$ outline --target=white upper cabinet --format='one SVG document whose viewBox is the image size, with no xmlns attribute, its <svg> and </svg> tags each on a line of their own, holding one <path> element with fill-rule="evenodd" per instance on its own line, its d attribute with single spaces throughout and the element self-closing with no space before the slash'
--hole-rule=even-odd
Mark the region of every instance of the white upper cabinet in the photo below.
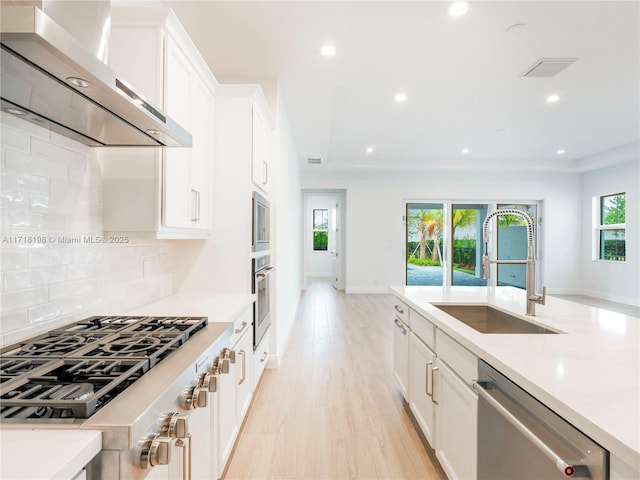
<svg viewBox="0 0 640 480">
<path fill-rule="evenodd" d="M 265 114 L 261 112 L 258 104 L 254 104 L 252 110 L 252 157 L 251 161 L 252 169 L 252 179 L 254 184 L 265 192 L 269 192 L 269 172 L 271 152 L 271 127 L 264 118 Z"/>
<path fill-rule="evenodd" d="M 128 232 L 132 236 L 163 238 L 206 238 L 210 233 L 212 218 L 215 99 L 216 80 L 171 10 L 163 8 L 138 8 L 118 7 L 112 9 L 111 65 L 121 78 L 135 86 L 143 96 L 153 104 L 161 107 L 168 116 L 190 132 L 193 139 L 191 148 L 125 148 L 103 149 L 104 167 L 104 231 Z"/>
</svg>

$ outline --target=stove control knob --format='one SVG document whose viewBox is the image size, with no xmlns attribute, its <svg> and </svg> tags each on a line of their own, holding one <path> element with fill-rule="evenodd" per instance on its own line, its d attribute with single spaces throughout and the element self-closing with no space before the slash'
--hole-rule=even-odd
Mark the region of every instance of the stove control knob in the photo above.
<svg viewBox="0 0 640 480">
<path fill-rule="evenodd" d="M 235 364 L 236 362 L 236 353 L 235 351 L 228 348 L 224 348 L 226 349 L 223 349 L 222 354 L 225 360 L 229 360 L 231 364 Z"/>
<path fill-rule="evenodd" d="M 195 386 L 190 388 L 187 392 L 186 397 L 186 405 L 188 409 L 203 408 L 208 406 L 208 389 L 201 386 Z"/>
<path fill-rule="evenodd" d="M 225 363 L 221 357 L 216 357 L 213 362 L 210 371 L 211 374 L 215 375 L 219 375 L 223 373 L 225 373 L 223 368 Z M 227 374 L 228 372 L 228 363 L 227 365 Z"/>
<path fill-rule="evenodd" d="M 168 465 L 171 460 L 171 438 L 157 434 L 152 434 L 144 439 L 140 459 L 140 466 L 143 468 L 149 468 L 158 465 Z"/>
<path fill-rule="evenodd" d="M 163 421 L 162 430 L 163 433 L 172 438 L 187 438 L 188 434 L 188 416 L 179 414 L 178 412 L 172 412 L 167 415 Z"/>
<path fill-rule="evenodd" d="M 207 389 L 208 392 L 213 393 L 217 392 L 217 378 L 216 374 L 208 373 L 203 376 L 202 385 L 203 388 Z"/>
</svg>

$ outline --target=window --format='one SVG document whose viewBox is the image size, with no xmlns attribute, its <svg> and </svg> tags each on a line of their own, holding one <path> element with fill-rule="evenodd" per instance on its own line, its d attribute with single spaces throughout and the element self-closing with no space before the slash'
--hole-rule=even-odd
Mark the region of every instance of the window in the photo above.
<svg viewBox="0 0 640 480">
<path fill-rule="evenodd" d="M 313 251 L 328 251 L 329 218 L 329 209 L 313 209 Z"/>
<path fill-rule="evenodd" d="M 598 258 L 601 260 L 614 261 L 625 261 L 626 243 L 625 239 L 626 229 L 626 195 L 624 192 L 599 197 L 599 210 L 597 231 L 598 233 Z"/>
</svg>

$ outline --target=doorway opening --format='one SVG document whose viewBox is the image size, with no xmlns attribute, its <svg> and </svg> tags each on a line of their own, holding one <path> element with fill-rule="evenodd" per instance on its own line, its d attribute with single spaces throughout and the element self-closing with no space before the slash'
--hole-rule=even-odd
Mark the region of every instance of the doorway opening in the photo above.
<svg viewBox="0 0 640 480">
<path fill-rule="evenodd" d="M 303 288 L 306 289 L 309 278 L 328 278 L 336 290 L 345 290 L 345 231 L 345 214 L 346 190 L 304 190 L 303 227 L 304 276 L 303 281 Z"/>
</svg>

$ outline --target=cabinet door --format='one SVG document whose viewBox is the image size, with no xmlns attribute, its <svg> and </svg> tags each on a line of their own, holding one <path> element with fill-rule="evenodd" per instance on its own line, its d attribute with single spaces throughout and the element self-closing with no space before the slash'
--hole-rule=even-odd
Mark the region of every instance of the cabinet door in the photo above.
<svg viewBox="0 0 640 480">
<path fill-rule="evenodd" d="M 174 227 L 191 228 L 195 214 L 196 194 L 192 191 L 190 181 L 190 164 L 191 148 L 165 148 L 164 152 L 163 191 L 163 224 L 168 227 Z M 192 113 L 191 109 L 192 91 L 191 78 L 193 74 L 190 66 L 184 55 L 171 38 L 167 37 L 165 76 L 165 112 L 179 124 L 188 130 L 192 128 L 190 120 Z"/>
<path fill-rule="evenodd" d="M 437 418 L 436 429 L 436 454 L 448 477 L 453 480 L 457 479 L 470 480 L 477 479 L 477 394 L 438 358 L 437 363 L 439 368 L 435 377 L 435 389 L 434 396 L 438 404 L 436 414 Z"/>
<path fill-rule="evenodd" d="M 238 431 L 238 427 L 236 411 L 236 377 L 237 357 L 236 362 L 231 364 L 228 373 L 219 375 L 217 388 L 218 406 L 218 410 L 216 415 L 217 421 L 219 439 L 218 443 L 219 449 L 218 455 L 219 463 L 219 470 L 215 478 L 221 477 L 230 454 Z"/>
<path fill-rule="evenodd" d="M 212 174 L 214 143 L 213 145 L 214 131 L 214 97 L 212 93 L 198 76 L 194 74 L 191 85 L 193 118 L 198 120 L 192 122 L 191 129 L 193 144 L 189 161 L 190 175 L 190 199 L 193 203 L 191 207 L 193 212 L 190 227 L 201 229 L 209 229 L 211 225 L 212 209 L 211 199 L 213 180 Z"/>
<path fill-rule="evenodd" d="M 270 131 L 258 108 L 254 104 L 252 114 L 252 178 L 254 183 L 267 192 L 269 180 L 270 139 Z"/>
<path fill-rule="evenodd" d="M 410 363 L 411 367 L 410 380 L 410 390 L 411 394 L 410 407 L 415 416 L 417 421 L 429 443 L 433 448 L 435 445 L 435 405 L 432 399 L 433 391 L 433 378 L 435 374 L 433 367 L 435 367 L 436 356 L 434 352 L 426 345 L 412 332 L 410 335 Z"/>
<path fill-rule="evenodd" d="M 270 338 L 269 340 L 270 332 L 268 329 L 261 342 L 253 353 L 252 389 L 254 392 L 260 380 L 262 374 L 267 364 L 269 354 Z"/>
<path fill-rule="evenodd" d="M 409 394 L 409 331 L 405 324 L 398 318 L 394 316 L 394 333 L 393 356 L 393 372 L 397 382 L 406 401 L 410 401 Z"/>
<path fill-rule="evenodd" d="M 184 479 L 202 480 L 211 479 L 211 464 L 210 460 L 212 444 L 211 439 L 211 408 L 198 408 L 193 410 L 189 418 L 189 432 L 191 435 L 191 440 L 184 440 L 186 447 L 191 449 L 187 458 L 187 468 L 188 474 Z"/>
<path fill-rule="evenodd" d="M 237 368 L 236 369 L 236 412 L 238 425 L 241 425 L 252 399 L 252 369 L 253 365 L 252 356 L 253 352 L 252 345 L 253 347 L 251 329 L 247 329 L 235 347 Z"/>
</svg>

